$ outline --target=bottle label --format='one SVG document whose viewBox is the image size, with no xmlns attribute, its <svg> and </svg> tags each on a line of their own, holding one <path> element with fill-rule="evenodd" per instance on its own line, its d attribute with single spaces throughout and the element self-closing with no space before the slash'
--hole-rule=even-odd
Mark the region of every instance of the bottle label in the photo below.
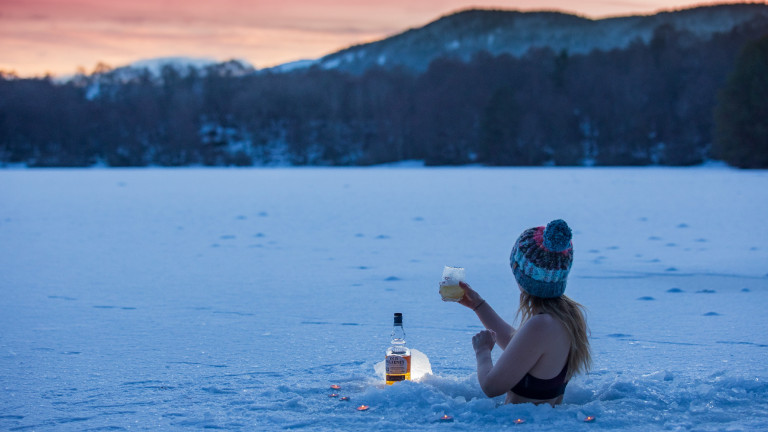
<svg viewBox="0 0 768 432">
<path fill-rule="evenodd" d="M 405 375 L 408 371 L 408 362 L 403 356 L 395 355 L 390 355 L 386 357 L 386 375 Z"/>
</svg>

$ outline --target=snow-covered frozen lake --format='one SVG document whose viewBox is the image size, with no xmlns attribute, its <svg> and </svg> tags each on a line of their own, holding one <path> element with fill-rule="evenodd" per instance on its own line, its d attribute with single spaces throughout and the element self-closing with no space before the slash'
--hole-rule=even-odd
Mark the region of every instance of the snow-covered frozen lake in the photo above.
<svg viewBox="0 0 768 432">
<path fill-rule="evenodd" d="M 487 168 L 22 170 L 0 170 L 0 430 L 176 430 L 214 428 L 229 430 L 507 430 L 767 430 L 768 422 L 768 172 L 697 166 L 693 168 L 576 168 L 492 169 Z M 444 264 L 466 266 L 468 280 L 505 318 L 514 318 L 518 295 L 508 264 L 508 253 L 521 230 L 558 218 L 566 219 L 574 230 L 575 261 L 566 293 L 588 307 L 595 362 L 591 374 L 571 380 L 562 406 L 502 405 L 503 398 L 487 399 L 477 385 L 471 338 L 481 327 L 471 310 L 441 301 L 436 288 Z M 428 355 L 432 372 L 419 380 L 386 387 L 375 369 L 388 345 L 393 312 L 403 312 L 409 346 Z M 348 401 L 329 396 L 335 383 Z M 437 421 L 444 413 L 454 417 L 452 424 Z"/>
</svg>

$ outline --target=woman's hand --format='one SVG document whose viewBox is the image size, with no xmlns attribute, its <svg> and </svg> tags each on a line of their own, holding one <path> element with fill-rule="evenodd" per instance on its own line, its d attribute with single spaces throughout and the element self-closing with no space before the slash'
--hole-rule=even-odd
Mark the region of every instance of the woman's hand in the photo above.
<svg viewBox="0 0 768 432">
<path fill-rule="evenodd" d="M 481 352 L 485 350 L 491 351 L 496 341 L 496 333 L 492 330 L 483 330 L 473 336 L 472 341 L 473 347 L 476 353 Z"/>
<path fill-rule="evenodd" d="M 459 284 L 464 289 L 464 295 L 460 301 L 459 299 L 459 303 L 469 308 L 474 310 L 478 305 L 483 302 L 482 297 L 475 291 L 465 282 L 461 281 Z"/>
</svg>

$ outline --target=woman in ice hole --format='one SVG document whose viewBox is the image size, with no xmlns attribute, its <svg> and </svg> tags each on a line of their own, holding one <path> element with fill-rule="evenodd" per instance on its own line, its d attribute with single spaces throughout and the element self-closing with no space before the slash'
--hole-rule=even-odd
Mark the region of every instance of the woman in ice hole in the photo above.
<svg viewBox="0 0 768 432">
<path fill-rule="evenodd" d="M 477 375 L 481 388 L 487 396 L 493 397 L 506 393 L 506 403 L 547 403 L 554 405 L 561 403 L 568 380 L 577 373 L 585 372 L 590 368 L 591 358 L 587 327 L 582 305 L 564 295 L 567 277 L 572 263 L 573 253 L 570 228 L 563 220 L 554 220 L 545 227 L 526 229 L 517 240 L 511 253 L 510 264 L 520 291 L 520 302 L 518 313 L 521 317 L 520 329 L 516 329 L 499 316 L 485 300 L 466 283 L 461 283 L 465 293 L 460 303 L 474 311 L 487 329 L 476 334 L 472 340 L 477 362 Z M 494 366 L 490 353 L 495 343 L 503 352 Z"/>
</svg>

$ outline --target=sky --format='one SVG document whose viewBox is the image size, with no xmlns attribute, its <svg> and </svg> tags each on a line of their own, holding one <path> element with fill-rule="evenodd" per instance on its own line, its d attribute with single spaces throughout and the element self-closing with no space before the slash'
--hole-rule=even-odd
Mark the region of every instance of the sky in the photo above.
<svg viewBox="0 0 768 432">
<path fill-rule="evenodd" d="M 301 59 L 314 59 L 352 45 L 378 40 L 427 23 L 455 11 L 472 8 L 488 8 L 518 10 L 559 10 L 593 18 L 638 14 L 649 14 L 663 10 L 675 10 L 702 4 L 740 2 L 732 0 L 709 2 L 682 0 L 538 0 L 485 1 L 447 0 L 390 0 L 384 1 L 342 0 L 0 0 L 0 71 L 12 71 L 20 76 L 69 75 L 79 70 L 90 73 L 100 62 L 116 68 L 139 60 L 163 57 L 188 57 L 218 61 L 237 59 L 247 61 L 259 69 Z"/>
</svg>

